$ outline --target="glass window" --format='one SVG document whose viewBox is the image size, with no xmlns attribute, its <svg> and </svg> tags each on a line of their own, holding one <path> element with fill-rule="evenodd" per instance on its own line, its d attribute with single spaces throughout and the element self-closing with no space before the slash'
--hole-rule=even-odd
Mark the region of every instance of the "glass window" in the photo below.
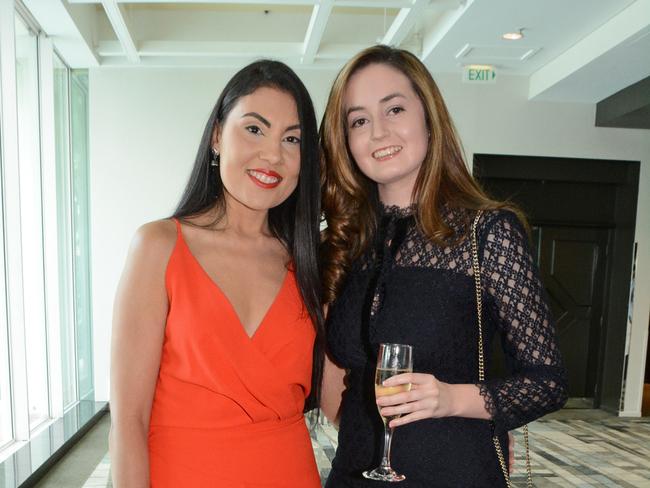
<svg viewBox="0 0 650 488">
<path fill-rule="evenodd" d="M 72 256 L 70 209 L 70 171 L 69 90 L 69 70 L 56 54 L 53 59 L 54 79 L 53 77 L 54 99 L 57 193 L 57 216 L 59 261 L 60 320 L 63 403 L 64 409 L 69 407 L 78 399 L 75 360 L 75 330 L 72 312 Z"/>
<path fill-rule="evenodd" d="M 18 3 L 16 13 L 3 19 L 13 23 L 15 28 L 15 48 L 3 51 L 4 69 L 9 71 L 7 78 L 12 82 L 14 66 L 16 84 L 0 90 L 3 106 L 12 108 L 4 112 L 3 124 L 10 123 L 11 137 L 0 138 L 0 185 L 0 487 L 10 474 L 1 463 L 12 449 L 10 445 L 15 441 L 29 441 L 34 470 L 51 447 L 41 435 L 54 417 L 59 417 L 66 412 L 74 416 L 89 409 L 95 413 L 93 376 L 91 304 L 88 144 L 88 75 L 86 70 L 70 70 L 56 54 L 52 43 L 28 15 L 22 16 L 25 8 Z M 82 424 L 78 420 L 73 426 L 75 432 Z"/>
<path fill-rule="evenodd" d="M 37 36 L 29 30 L 20 17 L 15 14 L 17 112 L 18 118 L 18 146 L 20 185 L 21 237 L 22 251 L 25 333 L 25 345 L 27 357 L 27 369 L 29 426 L 32 430 L 49 418 L 49 393 L 47 362 L 47 351 L 44 286 L 44 266 L 42 220 L 39 107 L 38 54 L 38 45 Z"/>
<path fill-rule="evenodd" d="M 0 256 L 0 449 L 13 440 L 12 404 L 11 400 L 10 379 L 9 356 L 8 325 L 6 319 L 5 271 L 4 252 Z M 4 222 L 0 218 L 0 238 L 4 236 Z M 3 200 L 2 189 L 0 185 L 0 207 Z M 0 150 L 0 174 L 2 174 L 2 164 L 1 157 L 2 153 Z M 0 239 L 1 243 L 5 239 Z"/>
<path fill-rule="evenodd" d="M 88 116 L 88 76 L 86 70 L 72 70 L 71 75 L 71 128 L 72 160 L 72 214 L 74 234 L 73 253 L 75 314 L 79 400 L 94 400 L 92 352 L 92 336 L 90 248 L 89 183 Z"/>
</svg>

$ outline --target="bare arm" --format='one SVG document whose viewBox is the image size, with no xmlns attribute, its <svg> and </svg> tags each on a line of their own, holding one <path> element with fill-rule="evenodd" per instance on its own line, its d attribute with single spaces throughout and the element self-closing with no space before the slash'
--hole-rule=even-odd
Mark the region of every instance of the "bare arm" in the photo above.
<svg viewBox="0 0 650 488">
<path fill-rule="evenodd" d="M 111 425 L 109 439 L 113 484 L 114 488 L 149 488 L 149 467 L 147 438 L 150 414 L 160 361 L 168 303 L 165 281 L 166 266 L 175 241 L 174 225 L 170 222 L 161 221 L 148 224 L 140 228 L 134 237 L 116 295 L 114 307 L 111 352 L 111 372 L 110 395 Z"/>
<path fill-rule="evenodd" d="M 342 396 L 345 389 L 345 379 L 346 371 L 333 363 L 331 359 L 326 355 L 324 365 L 321 396 L 321 403 L 320 407 L 328 420 L 333 424 L 338 427 L 339 421 Z"/>
</svg>

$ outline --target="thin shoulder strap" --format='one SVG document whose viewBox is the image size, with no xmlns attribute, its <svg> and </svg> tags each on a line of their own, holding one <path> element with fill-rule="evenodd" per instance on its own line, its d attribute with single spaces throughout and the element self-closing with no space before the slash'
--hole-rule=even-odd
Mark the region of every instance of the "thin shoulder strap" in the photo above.
<svg viewBox="0 0 650 488">
<path fill-rule="evenodd" d="M 175 222 L 177 233 L 177 237 L 178 239 L 182 239 L 182 234 L 180 221 L 175 217 L 174 217 L 171 219 Z"/>
<path fill-rule="evenodd" d="M 481 382 L 485 380 L 484 357 L 482 315 L 482 296 L 481 273 L 478 252 L 477 234 L 476 230 L 483 211 L 478 210 L 471 227 L 471 239 L 472 261 L 472 266 L 475 284 L 476 303 L 477 309 L 478 333 L 478 377 Z"/>
<path fill-rule="evenodd" d="M 472 265 L 474 277 L 477 313 L 478 335 L 478 376 L 479 382 L 485 381 L 485 365 L 482 318 L 483 310 L 481 276 L 477 238 L 477 229 L 478 223 L 482 215 L 482 210 L 478 210 L 476 215 L 472 223 L 471 230 Z M 493 438 L 493 442 L 499 463 L 501 469 L 508 488 L 512 488 L 512 484 L 510 478 L 508 469 L 500 442 L 496 434 Z"/>
</svg>

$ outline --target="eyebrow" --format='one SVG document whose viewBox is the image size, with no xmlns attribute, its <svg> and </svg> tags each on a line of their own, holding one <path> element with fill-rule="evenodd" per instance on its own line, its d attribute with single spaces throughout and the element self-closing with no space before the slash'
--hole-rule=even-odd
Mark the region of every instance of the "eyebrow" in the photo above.
<svg viewBox="0 0 650 488">
<path fill-rule="evenodd" d="M 401 97 L 402 98 L 406 98 L 406 96 L 399 92 L 395 92 L 386 96 L 379 100 L 379 103 L 385 103 L 395 98 Z M 359 111 L 364 109 L 364 107 L 360 106 L 354 106 L 349 108 L 346 112 L 346 116 L 347 116 L 351 115 L 349 114 L 355 111 Z"/>
<path fill-rule="evenodd" d="M 256 118 L 268 128 L 271 128 L 271 123 L 265 118 L 258 113 L 256 112 L 249 112 L 241 116 L 241 118 L 247 117 L 248 116 Z M 286 132 L 294 130 L 300 129 L 300 124 L 296 124 L 286 128 L 285 131 Z"/>
<path fill-rule="evenodd" d="M 265 118 L 258 113 L 256 112 L 249 112 L 245 114 L 240 118 L 248 117 L 247 116 L 253 117 L 257 119 L 268 128 L 271 128 L 271 123 Z"/>
<path fill-rule="evenodd" d="M 397 92 L 396 92 L 383 97 L 380 101 L 380 103 L 385 103 L 395 98 L 401 97 L 402 98 L 406 98 L 406 96 L 401 93 Z"/>
</svg>

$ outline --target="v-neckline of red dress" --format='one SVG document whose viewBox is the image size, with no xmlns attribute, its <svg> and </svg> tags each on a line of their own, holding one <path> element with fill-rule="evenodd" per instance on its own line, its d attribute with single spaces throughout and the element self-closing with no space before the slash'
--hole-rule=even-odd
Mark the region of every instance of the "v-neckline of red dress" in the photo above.
<svg viewBox="0 0 650 488">
<path fill-rule="evenodd" d="M 286 272 L 280 286 L 271 303 L 265 312 L 260 321 L 256 326 L 252 335 L 249 335 L 237 311 L 226 293 L 210 275 L 192 252 L 183 235 L 179 232 L 180 239 L 192 261 L 206 279 L 226 303 L 228 307 L 236 319 L 238 327 L 244 335 L 249 341 L 253 341 L 259 334 L 264 325 L 267 321 L 276 304 L 283 293 L 289 277 L 290 271 L 288 268 Z"/>
</svg>

